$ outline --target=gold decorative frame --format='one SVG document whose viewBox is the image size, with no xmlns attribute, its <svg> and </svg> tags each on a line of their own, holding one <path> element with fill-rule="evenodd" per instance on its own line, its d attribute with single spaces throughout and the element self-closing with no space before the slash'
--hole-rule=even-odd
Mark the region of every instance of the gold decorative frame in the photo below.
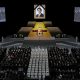
<svg viewBox="0 0 80 80">
<path fill-rule="evenodd" d="M 46 18 L 45 9 L 45 5 L 43 4 L 41 5 L 34 5 L 34 19 L 45 19 Z M 36 17 L 36 10 L 39 6 L 40 7 L 44 10 L 44 16 L 42 17 Z"/>
</svg>

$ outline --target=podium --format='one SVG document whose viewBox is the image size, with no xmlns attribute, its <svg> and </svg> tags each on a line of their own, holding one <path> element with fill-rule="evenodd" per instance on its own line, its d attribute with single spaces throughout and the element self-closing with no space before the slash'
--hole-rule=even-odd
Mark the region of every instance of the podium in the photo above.
<svg viewBox="0 0 80 80">
<path fill-rule="evenodd" d="M 39 27 L 38 30 L 37 35 L 38 37 L 42 37 L 43 36 L 43 32 L 41 27 Z"/>
</svg>

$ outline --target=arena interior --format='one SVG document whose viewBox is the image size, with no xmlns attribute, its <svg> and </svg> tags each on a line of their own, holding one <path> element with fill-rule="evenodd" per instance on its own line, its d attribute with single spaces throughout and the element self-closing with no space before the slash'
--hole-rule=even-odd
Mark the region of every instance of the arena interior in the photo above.
<svg viewBox="0 0 80 80">
<path fill-rule="evenodd" d="M 78 11 L 78 14 L 75 14 L 76 17 L 73 22 L 72 14 L 73 15 L 71 11 L 69 14 L 68 8 L 69 8 L 70 11 L 74 9 L 73 7 L 73 6 L 76 7 L 75 9 L 78 10 L 80 4 L 76 2 L 73 3 L 73 2 L 68 5 L 68 7 L 66 7 L 67 6 L 66 4 L 64 5 L 62 4 L 66 10 L 63 10 L 63 9 L 59 3 L 60 8 L 57 8 L 56 3 L 57 5 L 57 1 L 55 1 L 53 8 L 53 10 L 49 1 L 49 6 L 47 1 L 46 4 L 45 1 L 42 3 L 40 0 L 40 4 L 37 2 L 40 8 L 40 5 L 45 3 L 46 8 L 46 18 L 42 20 L 42 16 L 40 19 L 33 19 L 34 15 L 34 4 L 32 1 L 31 6 L 29 12 L 28 9 L 29 8 L 25 2 L 23 3 L 23 0 L 22 3 L 23 5 L 20 7 L 20 5 L 19 1 L 17 4 L 17 1 L 14 7 L 11 3 L 15 3 L 15 1 L 13 1 L 10 3 L 1 1 L 0 6 L 0 80 L 80 80 L 80 40 L 79 35 L 80 19 L 78 15 L 80 14 Z M 59 14 L 57 10 L 56 9 L 60 9 L 61 9 L 62 12 L 61 17 Z M 3 7 L 4 9 L 5 7 L 6 18 L 4 18 L 5 16 Z M 27 11 L 26 11 L 20 8 L 22 8 L 27 9 Z M 67 1 L 63 3 L 69 3 L 69 1 Z M 51 8 L 54 12 L 54 13 L 51 11 L 50 10 Z M 33 14 L 29 13 L 33 11 Z M 16 5 L 19 3 L 19 6 Z M 11 13 L 9 13 L 10 11 L 11 9 Z M 70 26 L 74 26 L 70 28 Z M 11 7 L 11 8 L 8 7 L 12 6 Z M 41 6 L 41 7 L 45 7 L 43 6 Z M 54 20 L 52 19 L 53 17 L 54 19 Z M 22 10 L 23 12 L 20 11 Z M 17 14 L 20 13 L 19 15 Z M 33 5 L 33 9 L 32 7 Z"/>
</svg>

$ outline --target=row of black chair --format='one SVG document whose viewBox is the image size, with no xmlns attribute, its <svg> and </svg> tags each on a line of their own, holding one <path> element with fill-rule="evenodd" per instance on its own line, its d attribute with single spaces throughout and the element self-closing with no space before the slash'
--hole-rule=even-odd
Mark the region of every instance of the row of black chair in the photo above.
<svg viewBox="0 0 80 80">
<path fill-rule="evenodd" d="M 76 57 L 72 54 L 74 54 L 74 49 L 71 48 L 71 52 L 69 54 L 69 49 L 67 48 L 63 48 L 53 47 L 49 47 L 48 50 L 49 65 L 50 75 L 51 79 L 54 80 L 79 80 L 80 79 L 80 75 L 79 70 L 80 72 L 79 68 L 80 70 L 78 63 L 77 57 Z M 80 59 L 79 56 L 78 58 Z"/>
<path fill-rule="evenodd" d="M 15 47 L 17 48 L 11 48 L 8 50 L 8 54 L 7 52 L 6 55 L 2 61 L 1 60 L 0 66 L 1 64 L 0 69 L 0 76 L 1 74 L 0 79 L 5 80 L 23 80 L 27 79 L 27 69 L 28 67 L 31 54 L 31 48 L 30 47 L 26 48 L 21 48 Z"/>
</svg>

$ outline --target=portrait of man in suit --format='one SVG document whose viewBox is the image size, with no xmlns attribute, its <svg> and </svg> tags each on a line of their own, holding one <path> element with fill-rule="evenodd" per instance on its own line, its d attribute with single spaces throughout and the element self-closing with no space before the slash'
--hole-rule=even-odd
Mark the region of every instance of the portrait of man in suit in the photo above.
<svg viewBox="0 0 80 80">
<path fill-rule="evenodd" d="M 41 8 L 37 8 L 38 14 L 37 13 L 36 17 L 44 17 L 44 13 L 43 15 L 42 10 Z"/>
<path fill-rule="evenodd" d="M 34 19 L 45 19 L 45 5 L 34 5 Z"/>
</svg>

